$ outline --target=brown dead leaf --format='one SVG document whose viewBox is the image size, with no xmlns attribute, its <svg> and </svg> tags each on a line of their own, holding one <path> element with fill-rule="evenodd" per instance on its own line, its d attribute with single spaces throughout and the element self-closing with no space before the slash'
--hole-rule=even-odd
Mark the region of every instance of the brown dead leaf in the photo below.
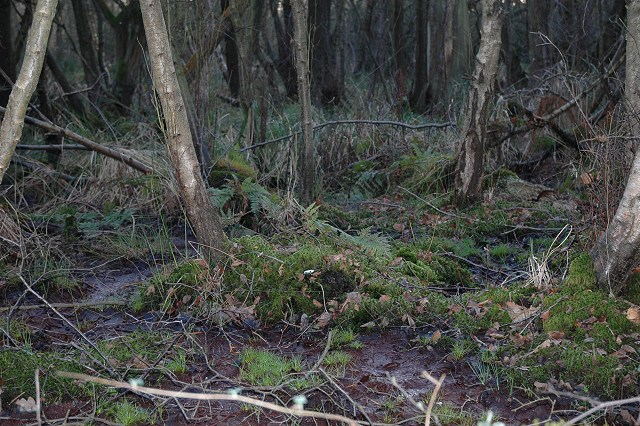
<svg viewBox="0 0 640 426">
<path fill-rule="evenodd" d="M 313 303 L 315 307 L 320 308 L 322 308 L 322 303 L 315 299 L 313 299 L 312 302 Z"/>
<path fill-rule="evenodd" d="M 591 174 L 587 172 L 581 174 L 580 178 L 582 185 L 587 186 L 591 185 L 593 182 L 593 178 Z"/>
<path fill-rule="evenodd" d="M 520 348 L 521 347 L 527 346 L 531 343 L 532 339 L 530 335 L 521 335 L 520 333 L 516 333 L 512 338 L 513 343 L 514 342 L 515 346 Z"/>
<path fill-rule="evenodd" d="M 402 223 L 396 223 L 393 225 L 393 229 L 399 232 L 403 232 L 405 229 L 405 225 Z"/>
<path fill-rule="evenodd" d="M 565 332 L 561 331 L 552 331 L 548 333 L 549 337 L 554 340 L 560 340 L 564 338 L 565 336 Z"/>
<path fill-rule="evenodd" d="M 546 322 L 549 319 L 550 315 L 550 311 L 548 310 L 544 312 L 540 315 L 542 322 Z"/>
<path fill-rule="evenodd" d="M 380 296 L 379 301 L 381 303 L 383 303 L 391 301 L 391 297 L 388 295 L 383 294 L 383 295 Z"/>
<path fill-rule="evenodd" d="M 449 315 L 457 313 L 463 310 L 462 306 L 456 304 L 449 306 L 449 310 L 448 313 Z"/>
<path fill-rule="evenodd" d="M 350 292 L 346 294 L 346 298 L 339 310 L 340 313 L 344 312 L 347 308 L 352 308 L 357 311 L 358 311 L 362 302 L 362 295 L 358 292 Z"/>
<path fill-rule="evenodd" d="M 397 257 L 393 259 L 389 264 L 390 267 L 395 267 L 399 266 L 404 262 L 404 258 L 400 257 Z"/>
<path fill-rule="evenodd" d="M 629 308 L 628 308 L 626 313 L 627 319 L 635 324 L 640 324 L 640 307 L 631 307 Z"/>
<path fill-rule="evenodd" d="M 440 340 L 442 336 L 442 332 L 439 330 L 437 330 L 432 334 L 430 339 L 431 343 L 435 344 Z"/>
<path fill-rule="evenodd" d="M 234 257 L 232 260 L 231 267 L 234 268 L 239 267 L 237 266 L 245 265 L 246 263 L 245 261 L 238 259 Z"/>
<path fill-rule="evenodd" d="M 428 263 L 432 262 L 433 258 L 433 253 L 430 251 L 421 251 L 417 254 L 417 258 L 420 260 L 422 260 Z"/>
<path fill-rule="evenodd" d="M 319 328 L 323 328 L 325 327 L 331 322 L 332 318 L 332 314 L 328 312 L 324 311 L 318 318 L 316 322 L 316 326 Z"/>
<path fill-rule="evenodd" d="M 520 322 L 535 315 L 538 310 L 536 307 L 526 308 L 515 303 L 510 301 L 509 301 L 504 304 L 504 308 L 514 323 Z"/>
</svg>

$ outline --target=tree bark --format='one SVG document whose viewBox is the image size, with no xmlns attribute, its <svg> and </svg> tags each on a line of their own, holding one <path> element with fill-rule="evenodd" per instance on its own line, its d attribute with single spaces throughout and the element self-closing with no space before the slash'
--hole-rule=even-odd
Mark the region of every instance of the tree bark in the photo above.
<svg viewBox="0 0 640 426">
<path fill-rule="evenodd" d="M 11 4 L 11 0 L 0 0 L 0 68 L 12 81 L 10 82 L 0 76 L 0 106 L 6 106 L 11 92 L 11 83 L 15 78 L 14 57 L 12 47 L 12 39 Z"/>
<path fill-rule="evenodd" d="M 427 43 L 427 35 L 426 16 L 427 0 L 416 0 L 416 54 L 415 73 L 413 87 L 409 100 L 411 108 L 419 112 L 425 112 L 430 101 L 430 86 L 427 80 L 427 61 L 426 57 Z"/>
<path fill-rule="evenodd" d="M 482 22 L 480 47 L 476 59 L 476 64 L 471 88 L 465 109 L 463 124 L 461 130 L 462 140 L 459 147 L 455 175 L 455 204 L 461 206 L 478 201 L 482 195 L 482 184 L 484 169 L 483 161 L 486 132 L 487 112 L 497 71 L 501 44 L 501 29 L 503 21 L 503 13 L 500 0 L 482 0 Z"/>
<path fill-rule="evenodd" d="M 224 52 L 225 60 L 227 65 L 225 78 L 229 87 L 232 96 L 237 99 L 240 97 L 241 88 L 240 71 L 240 63 L 238 47 L 236 40 L 236 33 L 234 24 L 231 15 L 230 0 L 221 0 L 222 18 L 221 24 L 223 28 L 223 38 L 225 43 Z"/>
<path fill-rule="evenodd" d="M 138 79 L 142 69 L 144 69 L 142 51 L 139 40 L 143 39 L 143 31 L 138 0 L 132 0 L 127 3 L 117 2 L 121 8 L 117 13 L 113 12 L 103 0 L 93 0 L 96 6 L 113 30 L 115 38 L 115 56 L 113 67 L 113 94 L 120 105 L 121 110 L 127 109 L 132 103 Z"/>
<path fill-rule="evenodd" d="M 270 8 L 274 24 L 274 28 L 276 33 L 277 48 L 278 52 L 277 58 L 274 58 L 275 67 L 282 80 L 285 87 L 286 96 L 291 99 L 295 98 L 297 94 L 296 75 L 296 69 L 294 63 L 292 51 L 293 27 L 293 14 L 290 0 L 284 0 L 282 3 L 282 12 L 283 18 L 281 21 L 278 12 L 278 1 L 274 0 L 270 0 Z"/>
<path fill-rule="evenodd" d="M 97 79 L 99 74 L 98 62 L 96 52 L 96 48 L 93 35 L 89 21 L 89 16 L 85 7 L 85 0 L 72 0 L 73 10 L 74 14 L 79 46 L 85 81 L 88 87 L 93 86 Z"/>
<path fill-rule="evenodd" d="M 21 137 L 24 124 L 24 119 L 29 101 L 37 86 L 44 61 L 50 32 L 58 1 L 54 0 L 38 0 L 31 27 L 28 32 L 26 48 L 22 66 L 9 98 L 5 115 L 0 128 L 0 182 L 7 169 L 16 146 Z"/>
<path fill-rule="evenodd" d="M 303 149 L 300 162 L 301 178 L 301 200 L 306 204 L 310 204 L 313 199 L 313 188 L 315 184 L 315 168 L 313 142 L 313 133 L 311 113 L 311 98 L 309 72 L 309 50 L 307 42 L 307 19 L 308 11 L 302 1 L 292 1 L 294 32 L 295 58 L 296 65 L 299 101 L 301 109 L 301 120 L 303 144 Z"/>
<path fill-rule="evenodd" d="M 640 267 L 640 151 L 636 150 L 628 182 L 617 210 L 605 233 L 598 240 L 591 251 L 599 287 L 617 294 L 624 289 L 630 274 L 634 268 Z M 637 116 L 640 111 L 640 0 L 627 0 L 627 32 L 625 91 L 625 97 L 627 112 L 627 118 L 631 126 L 631 131 L 634 136 L 640 135 L 640 123 Z"/>
<path fill-rule="evenodd" d="M 541 0 L 539 1 L 528 1 L 527 6 L 528 28 L 529 58 L 530 64 L 528 74 L 529 84 L 531 88 L 538 84 L 537 78 L 549 67 L 554 63 L 553 52 L 554 47 L 544 41 L 543 35 L 549 37 L 549 17 L 551 10 L 551 0 Z"/>
<path fill-rule="evenodd" d="M 225 248 L 227 241 L 217 212 L 211 203 L 201 175 L 190 131 L 185 105 L 181 94 L 172 56 L 172 52 L 161 6 L 160 0 L 144 0 L 140 2 L 145 33 L 150 56 L 153 82 L 160 100 L 164 117 L 165 131 L 169 153 L 188 218 L 194 230 L 196 237 L 210 259 L 219 259 Z"/>
</svg>

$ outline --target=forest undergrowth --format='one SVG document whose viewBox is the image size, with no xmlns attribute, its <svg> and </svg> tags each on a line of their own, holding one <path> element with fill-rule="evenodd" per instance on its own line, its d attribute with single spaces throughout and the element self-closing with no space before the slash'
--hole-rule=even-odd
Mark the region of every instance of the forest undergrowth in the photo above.
<svg viewBox="0 0 640 426">
<path fill-rule="evenodd" d="M 120 121 L 114 128 L 123 140 L 144 141 L 148 148 L 130 151 L 154 166 L 154 174 L 140 175 L 119 162 L 82 152 L 64 152 L 57 173 L 45 168 L 25 169 L 17 158 L 1 206 L 9 220 L 1 224 L 3 253 L 0 265 L 2 351 L 0 355 L 2 424 L 25 424 L 34 422 L 33 407 L 41 403 L 48 424 L 82 423 L 123 425 L 201 422 L 233 424 L 352 422 L 359 424 L 417 424 L 431 418 L 442 424 L 514 424 L 577 419 L 591 423 L 633 423 L 640 413 L 621 404 L 609 410 L 599 409 L 601 402 L 637 397 L 639 390 L 640 315 L 637 283 L 624 297 L 614 298 L 598 289 L 588 251 L 610 204 L 601 188 L 613 194 L 622 178 L 607 174 L 607 157 L 600 152 L 576 154 L 542 131 L 521 142 L 533 147 L 526 159 L 549 150 L 553 153 L 531 167 L 523 160 L 504 160 L 520 148 L 503 145 L 490 154 L 492 168 L 484 180 L 485 199 L 478 205 L 464 209 L 452 208 L 451 185 L 455 128 L 415 130 L 375 123 L 327 126 L 317 132 L 321 195 L 310 205 L 299 205 L 292 191 L 297 180 L 295 147 L 287 140 L 255 148 L 250 156 L 238 149 L 239 134 L 230 129 L 217 148 L 218 161 L 209 176 L 211 202 L 220 209 L 231 244 L 221 263 L 212 265 L 202 258 L 182 212 L 176 186 L 153 128 Z M 292 106 L 270 123 L 271 138 L 278 139 L 292 130 L 296 111 Z M 201 395 L 207 404 L 175 394 L 146 392 L 147 388 Z M 402 121 L 420 124 L 421 117 L 407 114 Z"/>
</svg>

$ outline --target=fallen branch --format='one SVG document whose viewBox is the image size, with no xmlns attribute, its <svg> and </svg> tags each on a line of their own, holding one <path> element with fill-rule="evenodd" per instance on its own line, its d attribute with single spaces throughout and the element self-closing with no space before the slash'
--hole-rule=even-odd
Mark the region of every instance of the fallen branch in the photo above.
<svg viewBox="0 0 640 426">
<path fill-rule="evenodd" d="M 623 405 L 635 403 L 640 403 L 640 396 L 630 398 L 605 402 L 598 405 L 588 410 L 580 415 L 569 420 L 565 424 L 566 426 L 576 424 L 581 420 L 585 418 L 598 411 L 611 407 L 621 406 Z"/>
<path fill-rule="evenodd" d="M 382 121 L 374 120 L 337 120 L 323 123 L 313 126 L 313 131 L 329 126 L 334 126 L 346 124 L 358 124 L 381 125 L 389 125 L 414 130 L 429 128 L 439 128 L 454 127 L 457 125 L 453 122 L 439 123 L 428 123 L 413 125 L 406 123 L 394 121 L 380 120 Z M 260 142 L 250 146 L 241 149 L 240 152 L 244 152 L 255 148 L 289 139 L 301 133 L 301 131 L 297 131 L 288 135 L 274 139 Z"/>
<path fill-rule="evenodd" d="M 51 144 L 37 145 L 21 144 L 16 145 L 16 150 L 40 150 L 53 151 L 76 150 L 89 150 L 86 146 L 78 144 Z"/>
<path fill-rule="evenodd" d="M 222 401 L 239 402 L 253 405 L 259 407 L 294 416 L 317 418 L 342 422 L 352 425 L 357 425 L 363 423 L 341 415 L 304 410 L 301 405 L 296 405 L 292 408 L 282 406 L 253 398 L 231 393 L 227 394 L 214 393 L 210 394 L 168 390 L 139 386 L 134 382 L 130 383 L 108 379 L 100 378 L 78 373 L 59 371 L 55 371 L 58 376 L 87 382 L 96 383 L 151 395 L 207 401 Z"/>
<path fill-rule="evenodd" d="M 123 306 L 127 303 L 123 301 L 110 300 L 112 301 L 81 302 L 73 303 L 51 303 L 47 305 L 46 304 L 26 305 L 20 306 L 15 309 L 20 310 L 29 310 L 41 308 L 51 307 L 59 309 L 72 308 L 76 309 L 99 306 Z M 0 307 L 0 312 L 8 311 L 14 307 L 12 306 L 7 306 L 3 307 Z"/>
<path fill-rule="evenodd" d="M 74 132 L 44 121 L 39 120 L 25 115 L 24 122 L 41 128 L 47 131 L 61 135 L 69 139 L 73 140 L 90 149 L 111 158 L 121 161 L 135 169 L 146 174 L 154 171 L 151 167 L 127 154 L 92 141 Z M 6 108 L 0 106 L 0 113 L 5 114 Z"/>
</svg>

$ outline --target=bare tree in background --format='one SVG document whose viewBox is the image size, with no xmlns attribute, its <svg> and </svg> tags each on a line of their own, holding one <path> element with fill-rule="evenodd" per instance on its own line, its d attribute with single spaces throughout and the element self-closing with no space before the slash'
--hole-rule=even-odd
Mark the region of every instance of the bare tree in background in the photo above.
<svg viewBox="0 0 640 426">
<path fill-rule="evenodd" d="M 12 81 L 15 77 L 15 69 L 13 61 L 12 29 L 11 8 L 11 0 L 0 0 L 0 70 Z M 5 79 L 4 75 L 0 75 L 0 106 L 4 107 L 7 105 L 11 89 L 11 83 Z"/>
<path fill-rule="evenodd" d="M 461 131 L 461 142 L 458 150 L 455 174 L 455 201 L 458 206 L 478 201 L 482 195 L 482 184 L 484 169 L 484 149 L 489 102 L 497 73 L 501 42 L 501 29 L 503 21 L 503 14 L 500 0 L 482 0 L 482 22 L 480 47 L 476 59 L 476 64 L 471 88 L 464 113 L 464 119 Z"/>
<path fill-rule="evenodd" d="M 211 259 L 219 258 L 226 245 L 226 238 L 217 212 L 210 201 L 200 170 L 190 131 L 188 119 L 173 61 L 171 48 L 161 6 L 160 0 L 142 0 L 140 4 L 145 32 L 150 55 L 153 82 L 161 102 L 165 126 L 165 132 L 171 161 L 173 165 L 183 202 L 190 222 L 198 240 Z"/>
<path fill-rule="evenodd" d="M 300 161 L 301 167 L 301 200 L 306 204 L 312 203 L 313 195 L 313 189 L 315 182 L 315 172 L 313 142 L 313 134 L 311 112 L 311 98 L 309 72 L 309 51 L 307 41 L 307 17 L 308 11 L 305 3 L 300 1 L 293 1 L 292 5 L 294 29 L 295 61 L 296 65 L 298 88 L 298 94 L 301 111 L 301 121 L 303 144 L 302 156 Z"/>
<path fill-rule="evenodd" d="M 16 147 L 21 138 L 24 124 L 24 119 L 29 101 L 37 86 L 44 61 L 53 19 L 57 8 L 58 0 L 38 0 L 31 27 L 28 33 L 24 58 L 20 72 L 14 85 L 9 98 L 6 111 L 0 127 L 0 182 L 7 169 Z"/>
<path fill-rule="evenodd" d="M 640 151 L 636 151 L 635 156 L 627 185 L 615 215 L 605 232 L 596 243 L 591 252 L 599 285 L 606 290 L 616 294 L 623 290 L 632 270 L 640 265 Z M 640 111 L 640 0 L 632 0 L 627 2 L 627 31 L 625 93 L 627 113 L 627 117 L 631 125 L 631 132 L 636 138 L 640 133 L 640 123 L 637 116 Z"/>
</svg>

